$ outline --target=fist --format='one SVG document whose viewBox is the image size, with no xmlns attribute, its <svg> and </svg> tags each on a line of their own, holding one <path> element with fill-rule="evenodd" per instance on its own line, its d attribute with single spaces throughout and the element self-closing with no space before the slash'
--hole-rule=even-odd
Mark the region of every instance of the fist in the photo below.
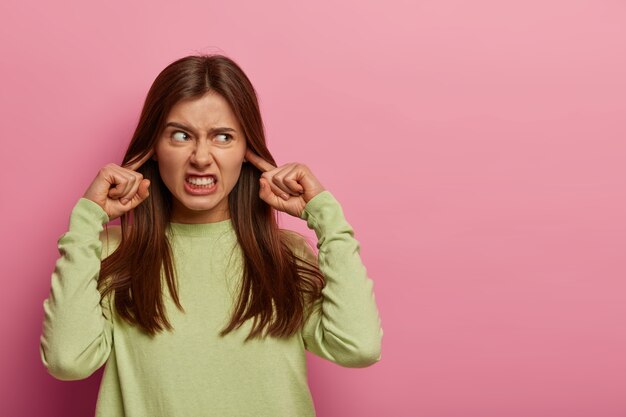
<svg viewBox="0 0 626 417">
<path fill-rule="evenodd" d="M 152 156 L 153 150 L 152 150 L 140 160 L 125 166 L 120 166 L 114 163 L 110 163 L 101 168 L 97 175 L 84 194 L 83 197 L 93 201 L 102 207 L 107 214 L 110 221 L 133 209 L 143 202 L 149 195 L 149 190 L 150 180 L 142 178 L 144 176 L 136 171 L 144 162 Z"/>
<path fill-rule="evenodd" d="M 289 163 L 276 167 L 258 155 L 254 153 L 249 147 L 245 155 L 245 159 L 250 162 L 262 172 L 260 180 L 260 190 L 259 197 L 275 209 L 281 211 L 285 212 L 296 217 L 300 217 L 307 203 L 314 197 L 325 189 L 309 168 L 308 166 L 300 163 Z"/>
</svg>

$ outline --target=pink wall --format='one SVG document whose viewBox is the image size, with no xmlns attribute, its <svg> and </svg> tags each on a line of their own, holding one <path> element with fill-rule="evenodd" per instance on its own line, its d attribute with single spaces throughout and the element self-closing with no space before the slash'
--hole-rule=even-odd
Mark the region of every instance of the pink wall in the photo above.
<svg viewBox="0 0 626 417">
<path fill-rule="evenodd" d="M 6 0 L 0 3 L 2 149 L 0 153 L 3 229 L 2 249 L 3 289 L 0 293 L 2 414 L 9 416 L 87 416 L 93 413 L 101 370 L 85 381 L 60 382 L 47 375 L 38 355 L 43 299 L 48 295 L 51 273 L 57 258 L 56 239 L 66 231 L 70 210 L 104 163 L 120 161 L 150 83 L 168 62 L 194 52 L 223 52 L 240 63 L 258 89 L 271 147 L 279 163 L 305 162 L 340 200 L 362 246 L 362 255 L 374 283 L 384 329 L 382 361 L 367 369 L 346 369 L 309 355 L 310 381 L 319 416 L 469 417 L 618 416 L 626 415 L 626 283 L 626 163 L 626 53 L 626 4 L 621 1 L 509 1 L 409 0 L 317 2 L 265 1 L 171 1 L 45 2 Z M 284 226 L 306 231 L 301 219 L 285 219 Z"/>
</svg>

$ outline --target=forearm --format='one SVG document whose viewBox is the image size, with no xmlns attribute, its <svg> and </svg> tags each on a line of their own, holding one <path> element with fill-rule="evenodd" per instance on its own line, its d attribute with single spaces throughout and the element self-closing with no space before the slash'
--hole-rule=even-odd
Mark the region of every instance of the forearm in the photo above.
<svg viewBox="0 0 626 417">
<path fill-rule="evenodd" d="M 40 341 L 40 352 L 42 361 L 50 373 L 58 379 L 65 380 L 83 379 L 89 376 L 105 362 L 109 355 L 111 347 L 111 324 L 104 316 L 100 301 L 102 296 L 96 286 L 100 270 L 102 246 L 99 236 L 104 224 L 108 222 L 108 215 L 94 202 L 82 197 L 73 209 L 70 218 L 69 230 L 58 239 L 57 244 L 60 257 L 56 262 L 51 281 L 50 295 L 43 303 L 45 313 Z"/>
</svg>

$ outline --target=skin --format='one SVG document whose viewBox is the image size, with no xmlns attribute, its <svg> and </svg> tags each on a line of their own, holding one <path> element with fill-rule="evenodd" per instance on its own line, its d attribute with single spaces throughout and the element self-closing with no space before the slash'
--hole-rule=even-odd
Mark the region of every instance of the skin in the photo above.
<svg viewBox="0 0 626 417">
<path fill-rule="evenodd" d="M 261 172 L 259 197 L 275 209 L 289 214 L 296 217 L 300 218 L 303 211 L 307 203 L 325 189 L 312 172 L 308 166 L 300 163 L 289 163 L 276 167 L 248 149 L 246 153 L 246 159 L 258 168 Z"/>
<path fill-rule="evenodd" d="M 174 122 L 187 126 L 187 129 L 169 126 L 165 128 L 155 147 L 153 159 L 157 161 L 161 178 L 173 196 L 173 211 L 171 221 L 177 223 L 209 223 L 229 219 L 228 196 L 239 177 L 246 150 L 246 141 L 240 126 L 227 101 L 220 94 L 210 91 L 199 98 L 181 100 L 173 106 L 166 119 L 166 123 Z M 189 194 L 184 188 L 186 172 L 215 173 L 218 179 L 216 191 L 208 195 L 196 196 Z M 235 131 L 210 133 L 211 129 L 217 127 L 228 127 Z"/>
<path fill-rule="evenodd" d="M 124 166 L 124 170 L 136 175 L 138 181 L 127 187 L 119 198 L 125 197 L 131 199 L 128 209 L 141 203 L 149 194 L 137 195 L 142 176 L 134 171 L 150 158 L 158 162 L 160 175 L 173 197 L 173 212 L 171 221 L 175 223 L 206 223 L 222 221 L 230 218 L 228 196 L 239 177 L 243 163 L 251 163 L 261 171 L 259 197 L 275 209 L 300 218 L 307 203 L 325 189 L 307 165 L 295 162 L 285 164 L 277 167 L 265 160 L 248 148 L 239 124 L 226 100 L 217 93 L 210 91 L 200 98 L 182 100 L 172 107 L 166 121 L 180 123 L 188 128 L 167 126 L 154 148 L 140 160 Z M 184 188 L 185 174 L 190 171 L 217 174 L 219 188 L 212 194 L 201 196 L 189 195 Z M 235 131 L 208 133 L 214 127 L 229 127 Z"/>
</svg>

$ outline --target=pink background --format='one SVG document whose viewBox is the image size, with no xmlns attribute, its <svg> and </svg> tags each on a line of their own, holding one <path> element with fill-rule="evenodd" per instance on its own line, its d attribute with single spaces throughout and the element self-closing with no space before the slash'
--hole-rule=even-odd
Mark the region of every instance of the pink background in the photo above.
<svg viewBox="0 0 626 417">
<path fill-rule="evenodd" d="M 382 361 L 367 369 L 345 369 L 309 354 L 311 388 L 319 416 L 479 417 L 490 416 L 626 416 L 626 273 L 626 140 L 626 4 L 622 1 L 511 1 L 409 0 L 317 2 L 267 1 L 172 1 L 43 2 L 4 0 L 0 3 L 2 149 L 0 153 L 3 289 L 0 293 L 2 348 L 0 378 L 3 416 L 92 416 L 102 369 L 85 381 L 59 382 L 46 373 L 38 354 L 44 299 L 48 296 L 51 274 L 58 255 L 55 242 L 67 229 L 70 210 L 105 163 L 120 163 L 148 88 L 160 70 L 177 58 L 198 52 L 222 52 L 243 66 L 258 91 L 271 148 L 279 164 L 296 161 L 307 164 L 340 201 L 362 247 L 361 254 L 373 281 L 384 330 Z M 301 220 L 283 217 L 283 227 L 308 231 Z"/>
</svg>

